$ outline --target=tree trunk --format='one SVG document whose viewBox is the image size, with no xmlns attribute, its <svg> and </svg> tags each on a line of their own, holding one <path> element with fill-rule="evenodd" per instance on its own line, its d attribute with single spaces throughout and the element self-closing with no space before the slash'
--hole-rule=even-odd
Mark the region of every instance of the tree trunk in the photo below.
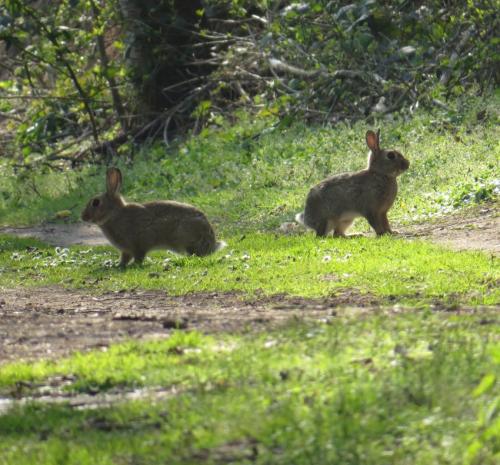
<svg viewBox="0 0 500 465">
<path fill-rule="evenodd" d="M 197 11 L 203 8 L 201 0 L 119 0 L 129 44 L 127 59 L 132 79 L 136 89 L 137 104 L 136 109 L 137 116 L 136 125 L 143 125 L 155 119 L 158 115 L 179 104 L 191 88 L 181 85 L 195 74 L 206 72 L 198 66 L 194 67 L 189 64 L 202 54 L 206 55 L 204 48 L 192 48 L 193 43 L 202 41 L 193 31 L 196 31 L 198 18 Z M 169 91 L 172 86 L 176 87 Z"/>
</svg>

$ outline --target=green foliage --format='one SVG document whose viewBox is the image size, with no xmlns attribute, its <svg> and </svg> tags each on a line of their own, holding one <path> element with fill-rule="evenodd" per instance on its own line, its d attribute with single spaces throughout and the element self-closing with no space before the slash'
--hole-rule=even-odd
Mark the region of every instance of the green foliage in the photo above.
<svg viewBox="0 0 500 465">
<path fill-rule="evenodd" d="M 485 318 L 497 318 L 494 313 L 460 314 L 423 312 L 380 314 L 353 317 L 340 315 L 325 323 L 297 324 L 271 332 L 207 337 L 199 334 L 174 333 L 164 341 L 119 344 L 106 352 L 96 351 L 53 362 L 19 363 L 0 367 L 0 385 L 16 390 L 16 381 L 42 382 L 56 375 L 67 375 L 74 380 L 65 391 L 111 393 L 118 387 L 162 389 L 172 393 L 165 399 L 155 398 L 153 393 L 143 401 L 125 402 L 106 408 L 80 410 L 61 405 L 29 404 L 0 415 L 0 460 L 7 465 L 63 463 L 85 465 L 121 463 L 217 464 L 224 463 L 291 464 L 304 465 L 314 463 L 425 465 L 432 463 L 454 464 L 466 462 L 470 455 L 470 436 L 477 426 L 476 410 L 489 410 L 496 395 L 492 388 L 476 396 L 470 395 L 485 372 L 499 374 L 489 355 L 494 347 L 495 326 L 480 323 Z M 479 456 L 468 463 L 494 465 L 498 451 L 494 442 L 484 441 Z"/>
<path fill-rule="evenodd" d="M 119 386 L 138 386 L 147 384 L 152 385 L 162 382 L 169 382 L 163 377 L 168 373 L 169 381 L 182 383 L 186 378 L 186 370 L 183 366 L 184 358 L 175 356 L 175 352 L 188 351 L 193 352 L 192 368 L 188 370 L 190 378 L 200 380 L 204 376 L 196 367 L 212 362 L 216 348 L 211 338 L 195 332 L 176 332 L 166 340 L 151 342 L 145 345 L 139 342 L 130 342 L 113 346 L 106 352 L 92 352 L 88 354 L 79 353 L 68 359 L 61 360 L 56 364 L 49 361 L 42 361 L 36 364 L 16 363 L 0 367 L 0 388 L 12 387 L 21 380 L 30 381 L 38 381 L 49 376 L 77 374 L 78 379 L 72 384 L 70 389 L 83 392 L 90 391 L 95 387 L 104 390 Z M 168 355 L 164 360 L 158 355 L 163 353 Z M 199 352 L 208 357 L 195 355 Z M 150 372 L 145 376 L 146 368 Z"/>
<path fill-rule="evenodd" d="M 465 461 L 466 464 L 480 464 L 488 457 L 489 451 L 493 451 L 497 458 L 500 454 L 500 396 L 499 392 L 500 370 L 500 344 L 492 345 L 491 352 L 491 357 L 493 361 L 493 370 L 484 375 L 479 384 L 473 392 L 474 397 L 484 397 L 492 396 L 491 402 L 481 407 L 478 415 L 476 431 L 470 444 L 466 452 Z"/>
<path fill-rule="evenodd" d="M 6 60 L 12 72 L 9 80 L 1 81 L 0 96 L 10 100 L 14 117 L 8 120 L 6 128 L 12 135 L 2 154 L 22 159 L 25 164 L 37 167 L 43 163 L 71 159 L 91 144 L 99 144 L 100 133 L 109 137 L 116 133 L 119 126 L 108 122 L 113 114 L 109 77 L 123 75 L 124 65 L 118 61 L 102 62 L 96 51 L 96 40 L 102 36 L 105 24 L 116 21 L 116 2 L 100 2 L 96 0 L 41 2 L 36 7 L 30 2 L 11 0 L 0 7 L 0 21 L 3 26 L 0 31 L 0 39 L 7 45 L 2 58 Z"/>
<path fill-rule="evenodd" d="M 1 57 L 6 70 L 0 81 L 0 110 L 7 120 L 0 129 L 8 134 L 2 152 L 17 163 L 33 167 L 73 165 L 127 153 L 150 137 L 168 142 L 191 129 L 196 133 L 234 116 L 237 108 L 263 116 L 278 116 L 283 126 L 299 120 L 329 124 L 413 114 L 419 106 L 445 108 L 455 120 L 461 119 L 462 110 L 449 103 L 473 95 L 489 95 L 499 82 L 496 67 L 498 18 L 494 2 L 454 2 L 443 9 L 441 0 L 419 3 L 412 2 L 338 1 L 317 0 L 305 3 L 250 0 L 234 2 L 192 0 L 188 2 L 69 0 L 30 2 L 11 0 L 0 5 L 0 39 L 6 45 Z M 486 121 L 489 114 L 477 118 Z"/>
<path fill-rule="evenodd" d="M 414 2 L 338 1 L 317 0 L 305 3 L 291 2 L 273 8 L 254 1 L 253 5 L 266 19 L 258 23 L 247 23 L 253 11 L 247 3 L 231 12 L 245 20 L 238 35 L 263 27 L 256 41 L 257 51 L 244 41 L 239 42 L 237 54 L 231 47 L 227 49 L 224 65 L 216 74 L 225 81 L 230 76 L 240 76 L 242 67 L 249 72 L 240 82 L 248 94 L 258 94 L 259 101 L 264 100 L 271 111 L 278 111 L 283 119 L 300 117 L 329 123 L 397 112 L 410 113 L 418 106 L 444 105 L 442 101 L 452 97 L 460 97 L 466 92 L 489 92 L 499 80 L 494 65 L 498 52 L 495 31 L 499 27 L 494 2 L 456 2 L 443 8 L 442 2 L 437 0 L 423 4 Z M 262 78 L 261 82 L 249 79 L 250 72 L 256 73 Z M 241 102 L 248 107 L 244 93 L 240 89 Z M 213 99 L 217 99 L 215 87 Z"/>
</svg>

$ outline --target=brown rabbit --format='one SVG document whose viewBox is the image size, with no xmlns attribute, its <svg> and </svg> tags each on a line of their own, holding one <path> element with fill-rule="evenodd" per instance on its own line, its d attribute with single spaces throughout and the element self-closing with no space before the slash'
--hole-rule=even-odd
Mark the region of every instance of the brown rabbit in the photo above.
<svg viewBox="0 0 500 465">
<path fill-rule="evenodd" d="M 136 263 L 142 262 L 147 252 L 153 249 L 168 249 L 175 252 L 203 256 L 215 252 L 226 245 L 222 242 L 216 242 L 213 229 L 203 212 L 190 205 L 172 201 L 153 201 L 142 204 L 136 203 L 127 203 L 119 193 L 122 183 L 122 176 L 120 170 L 116 168 L 108 168 L 106 180 L 107 189 L 105 193 L 91 199 L 82 213 L 82 220 L 97 224 L 110 242 L 121 251 L 120 267 L 125 267 L 133 257 Z"/>
<path fill-rule="evenodd" d="M 410 164 L 408 160 L 398 151 L 380 149 L 379 142 L 380 129 L 377 134 L 369 130 L 366 134 L 366 142 L 371 151 L 368 157 L 368 165 L 366 169 L 353 173 L 344 173 L 327 178 L 312 188 L 307 196 L 304 213 L 296 215 L 296 220 L 316 231 L 317 236 L 323 237 L 333 230 L 335 236 L 343 236 L 356 217 L 365 217 L 377 235 L 392 233 L 387 216 L 387 212 L 393 204 L 397 193 L 397 184 L 396 177 L 408 169 Z"/>
</svg>

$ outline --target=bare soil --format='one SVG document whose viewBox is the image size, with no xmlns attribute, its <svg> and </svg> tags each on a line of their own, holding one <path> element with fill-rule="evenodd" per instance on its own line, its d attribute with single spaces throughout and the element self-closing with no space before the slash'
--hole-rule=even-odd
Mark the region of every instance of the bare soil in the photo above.
<svg viewBox="0 0 500 465">
<path fill-rule="evenodd" d="M 434 221 L 416 224 L 401 229 L 401 233 L 405 236 L 410 238 L 413 237 L 425 239 L 444 245 L 457 250 L 479 250 L 490 253 L 496 256 L 500 256 L 500 209 L 499 204 L 489 204 L 489 205 L 434 220 Z"/>
<path fill-rule="evenodd" d="M 109 243 L 96 225 L 80 222 L 75 224 L 47 223 L 38 226 L 30 227 L 10 227 L 0 228 L 0 233 L 14 235 L 20 237 L 33 237 L 43 241 L 54 246 L 67 247 L 74 245 L 87 245 L 91 246 L 104 245 L 109 245 Z"/>
<path fill-rule="evenodd" d="M 308 299 L 287 297 L 282 295 L 246 300 L 237 294 L 190 294 L 178 297 L 170 296 L 161 291 L 112 292 L 97 296 L 53 286 L 40 288 L 3 290 L 0 299 L 0 364 L 13 361 L 60 357 L 78 351 L 103 348 L 112 343 L 129 339 L 166 338 L 173 329 L 194 329 L 208 333 L 224 331 L 245 331 L 279 326 L 294 320 L 330 318 L 336 314 L 338 307 L 351 306 L 354 312 L 361 312 L 376 305 L 376 300 L 371 296 L 347 293 L 339 297 L 324 299 Z"/>
<path fill-rule="evenodd" d="M 0 365 L 15 361 L 59 358 L 77 351 L 104 350 L 111 344 L 129 339 L 142 340 L 165 338 L 175 329 L 195 329 L 207 333 L 224 331 L 239 332 L 265 330 L 300 321 L 320 321 L 329 325 L 339 318 L 358 318 L 379 312 L 390 316 L 413 309 L 399 307 L 380 307 L 372 296 L 349 293 L 332 298 L 318 299 L 294 298 L 282 295 L 248 300 L 236 294 L 191 294 L 179 297 L 169 296 L 160 291 L 111 292 L 98 296 L 89 296 L 82 292 L 55 287 L 45 287 L 26 290 L 15 289 L 3 291 L 0 300 Z M 144 399 L 153 402 L 179 394 L 179 388 L 175 386 L 166 387 L 156 386 L 140 389 L 114 388 L 109 391 L 91 391 L 82 393 L 64 389 L 75 381 L 74 375 L 53 377 L 42 382 L 21 382 L 0 393 L 0 416 L 14 407 L 35 401 L 50 404 L 64 404 L 76 409 L 95 409 L 130 400 Z M 497 309 L 489 307 L 481 308 L 467 308 L 447 307 L 437 304 L 434 310 L 458 313 L 480 313 L 485 316 L 478 324 L 499 324 Z"/>
</svg>

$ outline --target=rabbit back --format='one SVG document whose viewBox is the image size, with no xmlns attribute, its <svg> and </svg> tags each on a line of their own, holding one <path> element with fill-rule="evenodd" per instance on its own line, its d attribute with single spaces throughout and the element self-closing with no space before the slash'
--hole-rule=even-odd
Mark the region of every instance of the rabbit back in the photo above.
<svg viewBox="0 0 500 465">
<path fill-rule="evenodd" d="M 101 227 L 108 240 L 120 250 L 129 252 L 133 255 L 143 255 L 153 249 L 168 249 L 178 253 L 184 253 L 202 256 L 207 255 L 217 250 L 218 244 L 215 239 L 215 233 L 204 213 L 190 205 L 172 201 L 155 201 L 142 204 L 134 203 L 129 203 L 116 212 L 114 216 Z"/>
<path fill-rule="evenodd" d="M 154 227 L 150 229 L 152 248 L 168 248 L 177 252 L 205 256 L 219 249 L 219 243 L 216 242 L 214 230 L 204 213 L 200 210 L 190 205 L 172 201 L 156 201 L 143 204 L 152 214 Z"/>
</svg>

